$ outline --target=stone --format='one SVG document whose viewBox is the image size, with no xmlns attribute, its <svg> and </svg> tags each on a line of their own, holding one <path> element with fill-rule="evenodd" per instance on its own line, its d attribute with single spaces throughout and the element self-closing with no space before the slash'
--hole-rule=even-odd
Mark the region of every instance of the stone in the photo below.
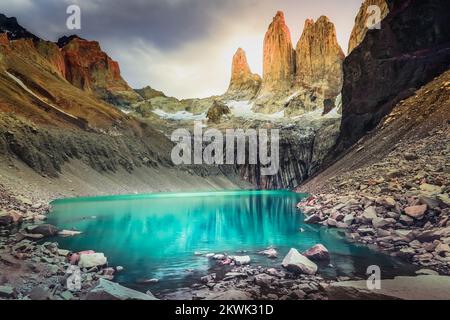
<svg viewBox="0 0 450 320">
<path fill-rule="evenodd" d="M 376 207 L 370 206 L 365 209 L 361 217 L 365 223 L 371 223 L 374 218 L 377 218 L 377 214 L 375 208 Z"/>
<path fill-rule="evenodd" d="M 396 220 L 391 218 L 383 218 L 377 217 L 372 220 L 372 225 L 376 228 L 384 228 L 384 227 L 392 225 L 396 223 Z"/>
<path fill-rule="evenodd" d="M 361 227 L 357 229 L 357 232 L 361 235 L 375 235 L 376 233 L 374 229 L 372 228 L 365 227 Z"/>
<path fill-rule="evenodd" d="M 395 229 L 395 234 L 401 237 L 408 238 L 408 239 L 412 239 L 414 236 L 414 234 L 412 230 L 400 229 L 396 230 Z"/>
<path fill-rule="evenodd" d="M 400 221 L 401 223 L 406 225 L 410 225 L 414 224 L 414 219 L 406 215 L 401 215 L 399 219 L 399 223 Z"/>
<path fill-rule="evenodd" d="M 442 187 L 425 183 L 420 185 L 420 190 L 424 192 L 425 194 L 430 195 L 436 195 L 441 193 L 442 191 Z"/>
<path fill-rule="evenodd" d="M 259 254 L 267 256 L 269 258 L 273 259 L 277 258 L 278 254 L 278 252 L 273 248 L 269 248 L 265 250 L 259 252 Z"/>
<path fill-rule="evenodd" d="M 306 218 L 305 218 L 304 222 L 308 224 L 315 224 L 321 221 L 322 220 L 318 214 L 313 214 L 311 215 Z"/>
<path fill-rule="evenodd" d="M 439 207 L 439 201 L 434 197 L 422 195 L 422 196 L 419 197 L 419 200 L 421 204 L 427 205 L 428 208 L 434 209 L 438 207 Z"/>
<path fill-rule="evenodd" d="M 337 227 L 337 223 L 339 223 L 334 219 L 330 218 L 328 219 L 327 219 L 326 223 L 328 226 L 329 227 Z"/>
<path fill-rule="evenodd" d="M 118 284 L 105 279 L 100 278 L 98 285 L 89 291 L 86 297 L 86 300 L 157 300 L 153 295 L 147 294 L 142 293 L 122 286 Z"/>
<path fill-rule="evenodd" d="M 424 205 L 420 205 L 407 207 L 404 209 L 406 215 L 416 219 L 423 217 L 423 216 L 426 212 L 427 208 L 427 206 L 425 203 Z"/>
<path fill-rule="evenodd" d="M 318 268 L 317 265 L 306 257 L 302 255 L 295 249 L 291 248 L 289 252 L 285 257 L 282 262 L 282 266 L 288 270 L 295 273 L 299 273 L 308 274 L 312 275 L 316 273 Z"/>
<path fill-rule="evenodd" d="M 448 195 L 449 194 L 440 194 L 436 196 L 439 203 L 440 207 L 445 208 L 446 208 L 450 207 L 450 199 Z"/>
<path fill-rule="evenodd" d="M 325 246 L 321 244 L 317 244 L 303 253 L 303 255 L 312 260 L 330 260 L 330 255 L 328 250 Z"/>
<path fill-rule="evenodd" d="M 391 197 L 380 197 L 376 199 L 376 203 L 387 208 L 390 208 L 395 207 L 396 203 L 396 201 Z"/>
<path fill-rule="evenodd" d="M 49 224 L 40 224 L 42 225 L 32 226 L 31 226 L 27 228 L 29 233 L 34 234 L 40 234 L 46 237 L 56 236 L 57 235 L 59 231 L 57 227 Z"/>
<path fill-rule="evenodd" d="M 13 219 L 11 215 L 4 211 L 0 211 L 0 226 L 8 226 L 13 223 Z"/>
<path fill-rule="evenodd" d="M 441 243 L 437 245 L 435 249 L 436 253 L 441 256 L 445 256 L 446 254 L 450 254 L 450 245 Z"/>
<path fill-rule="evenodd" d="M 74 236 L 82 234 L 82 232 L 73 230 L 62 230 L 58 232 L 58 235 L 61 236 L 65 237 Z"/>
<path fill-rule="evenodd" d="M 225 260 L 226 258 L 227 257 L 223 254 L 216 254 L 211 257 L 215 260 Z"/>
<path fill-rule="evenodd" d="M 91 268 L 99 266 L 102 266 L 107 264 L 107 259 L 103 253 L 93 253 L 89 254 L 80 254 L 78 265 L 81 268 Z"/>
<path fill-rule="evenodd" d="M 70 253 L 70 251 L 69 250 L 59 249 L 58 248 L 57 253 L 60 256 L 67 257 Z"/>
<path fill-rule="evenodd" d="M 231 259 L 234 260 L 237 266 L 243 265 L 247 265 L 250 264 L 251 260 L 250 256 L 232 256 Z"/>
<path fill-rule="evenodd" d="M 418 275 L 439 275 L 439 273 L 433 270 L 429 269 L 421 269 L 414 272 Z"/>
<path fill-rule="evenodd" d="M 273 276 L 266 274 L 262 273 L 255 276 L 254 280 L 256 284 L 262 287 L 270 287 L 275 280 L 273 277 Z"/>
<path fill-rule="evenodd" d="M 345 215 L 345 216 L 343 220 L 343 222 L 347 224 L 347 225 L 351 225 L 353 222 L 355 218 L 354 217 L 352 214 L 349 214 Z"/>
<path fill-rule="evenodd" d="M 14 298 L 15 294 L 14 288 L 10 286 L 5 285 L 1 285 L 0 288 L 0 298 L 11 299 L 9 298 Z"/>
<path fill-rule="evenodd" d="M 60 295 L 63 300 L 70 300 L 74 299 L 74 298 L 73 294 L 69 291 L 63 291 Z"/>
</svg>

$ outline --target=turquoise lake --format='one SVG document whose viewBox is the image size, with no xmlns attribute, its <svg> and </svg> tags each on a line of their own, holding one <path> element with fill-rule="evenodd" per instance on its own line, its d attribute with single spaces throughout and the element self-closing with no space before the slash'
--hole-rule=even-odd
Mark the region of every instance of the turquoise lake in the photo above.
<svg viewBox="0 0 450 320">
<path fill-rule="evenodd" d="M 215 264 L 204 256 L 196 256 L 194 252 L 209 253 L 227 253 L 231 255 L 250 255 L 253 265 L 271 266 L 278 267 L 286 253 L 293 247 L 301 252 L 318 243 L 325 245 L 330 250 L 332 267 L 327 264 L 319 265 L 319 274 L 325 277 L 348 276 L 364 276 L 368 266 L 377 265 L 381 267 L 383 277 L 410 273 L 408 266 L 388 256 L 371 250 L 367 247 L 348 242 L 338 230 L 304 224 L 304 217 L 295 206 L 305 195 L 284 191 L 238 191 L 234 192 L 178 193 L 101 197 L 58 200 L 52 203 L 53 209 L 49 217 L 49 222 L 61 228 L 78 230 L 84 233 L 75 237 L 57 238 L 61 248 L 77 251 L 89 249 L 105 253 L 111 266 L 124 266 L 124 271 L 117 273 L 115 280 L 130 287 L 144 291 L 149 289 L 154 292 L 188 286 L 215 268 Z M 274 261 L 256 253 L 270 246 L 276 247 L 280 256 Z M 144 279 L 160 279 L 158 284 L 142 284 Z"/>
</svg>

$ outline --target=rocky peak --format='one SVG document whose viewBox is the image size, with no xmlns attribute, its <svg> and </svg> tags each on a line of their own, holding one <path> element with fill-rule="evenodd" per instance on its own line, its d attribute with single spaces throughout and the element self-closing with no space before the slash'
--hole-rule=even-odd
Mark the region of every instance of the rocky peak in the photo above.
<svg viewBox="0 0 450 320">
<path fill-rule="evenodd" d="M 111 59 L 101 48 L 97 41 L 89 41 L 76 36 L 59 38 L 58 44 L 64 57 L 65 63 L 65 76 L 67 80 L 75 86 L 81 89 L 92 92 L 101 98 L 111 103 L 118 105 L 129 104 L 141 100 L 140 96 L 133 90 L 121 76 L 120 70 L 118 62 Z"/>
<path fill-rule="evenodd" d="M 18 20 L 14 17 L 8 17 L 3 14 L 0 13 L 0 33 L 7 33 L 10 40 L 27 39 L 31 39 L 35 41 L 41 40 L 39 38 L 18 24 Z"/>
<path fill-rule="evenodd" d="M 260 88 L 262 80 L 260 76 L 252 73 L 248 64 L 245 51 L 240 47 L 233 56 L 232 65 L 231 78 L 229 87 L 227 93 L 237 99 L 242 99 L 246 98 L 251 99 L 256 95 Z"/>
<path fill-rule="evenodd" d="M 345 56 L 337 41 L 336 30 L 334 25 L 326 16 L 322 16 L 315 22 L 311 19 L 306 20 L 304 29 L 301 37 L 296 46 L 296 86 L 305 89 L 313 89 L 317 91 L 325 98 L 330 98 L 335 97 L 341 92 L 343 78 L 342 71 L 342 64 Z"/>
<path fill-rule="evenodd" d="M 68 36 L 64 36 L 58 39 L 57 43 L 58 47 L 62 48 L 68 44 L 70 42 L 75 39 L 84 40 L 86 40 L 76 35 L 72 35 Z"/>
<path fill-rule="evenodd" d="M 283 12 L 278 11 L 267 31 L 264 40 L 263 76 L 263 83 L 262 90 L 265 91 L 281 90 L 290 87 L 293 77 L 295 69 L 294 52 L 292 45 L 290 31 L 286 24 Z"/>
<path fill-rule="evenodd" d="M 342 92 L 343 112 L 340 135 L 336 151 L 339 153 L 357 141 L 367 132 L 375 128 L 383 118 L 392 111 L 393 106 L 410 96 L 413 92 L 450 68 L 450 4 L 449 0 L 408 0 L 388 0 L 390 12 L 381 25 L 381 29 L 368 32 L 359 46 L 344 60 L 344 83 Z"/>
<path fill-rule="evenodd" d="M 349 42 L 348 55 L 362 42 L 366 35 L 368 31 L 368 29 L 366 25 L 368 20 L 373 13 L 369 11 L 369 7 L 373 5 L 378 6 L 381 11 L 381 19 L 385 18 L 389 12 L 389 8 L 386 0 L 365 0 L 362 4 L 355 20 L 355 24 L 352 31 Z"/>
</svg>

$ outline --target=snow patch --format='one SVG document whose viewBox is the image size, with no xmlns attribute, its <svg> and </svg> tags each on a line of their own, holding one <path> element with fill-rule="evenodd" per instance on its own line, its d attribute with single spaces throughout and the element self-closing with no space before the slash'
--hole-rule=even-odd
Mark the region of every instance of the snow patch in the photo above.
<svg viewBox="0 0 450 320">
<path fill-rule="evenodd" d="M 239 101 L 231 100 L 225 103 L 230 109 L 232 113 L 235 117 L 248 118 L 260 120 L 270 120 L 281 119 L 285 117 L 285 113 L 284 110 L 276 113 L 270 114 L 257 113 L 252 110 L 254 103 L 249 101 Z"/>
<path fill-rule="evenodd" d="M 190 112 L 186 111 L 179 111 L 175 113 L 171 113 L 165 112 L 166 111 L 159 109 L 158 109 L 151 111 L 160 117 L 164 119 L 172 120 L 176 120 L 181 121 L 179 120 L 194 121 L 198 121 L 205 120 L 206 118 L 206 113 L 198 114 L 196 115 Z"/>
</svg>

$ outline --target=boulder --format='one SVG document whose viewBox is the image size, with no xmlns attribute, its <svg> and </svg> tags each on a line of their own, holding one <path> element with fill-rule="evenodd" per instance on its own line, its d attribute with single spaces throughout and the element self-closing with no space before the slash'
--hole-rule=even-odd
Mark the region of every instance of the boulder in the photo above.
<svg viewBox="0 0 450 320">
<path fill-rule="evenodd" d="M 103 253 L 89 253 L 87 254 L 80 254 L 78 265 L 81 268 L 89 268 L 106 265 L 107 263 L 107 259 Z"/>
<path fill-rule="evenodd" d="M 301 254 L 295 249 L 291 248 L 289 252 L 285 257 L 282 262 L 282 266 L 288 270 L 295 273 L 299 273 L 308 274 L 312 275 L 316 273 L 318 268 L 316 264 Z"/>
<path fill-rule="evenodd" d="M 378 218 L 374 218 L 372 221 L 373 226 L 378 229 L 379 228 L 381 228 L 392 225 L 396 223 L 396 220 L 391 218 L 384 218 L 376 217 Z"/>
<path fill-rule="evenodd" d="M 124 287 L 116 283 L 100 278 L 99 283 L 97 286 L 90 290 L 86 297 L 86 300 L 157 300 L 154 296 L 149 294 L 149 292 L 146 294 Z"/>
<path fill-rule="evenodd" d="M 265 250 L 259 252 L 259 254 L 267 256 L 269 258 L 273 259 L 277 258 L 278 254 L 278 252 L 273 248 L 269 248 Z"/>
<path fill-rule="evenodd" d="M 413 218 L 417 219 L 423 217 L 426 212 L 427 208 L 427 206 L 428 205 L 424 204 L 422 205 L 421 205 L 406 207 L 404 211 L 405 211 L 405 214 Z"/>
<path fill-rule="evenodd" d="M 3 226 L 8 226 L 13 223 L 13 218 L 7 213 L 3 211 L 0 211 L 0 227 Z"/>
<path fill-rule="evenodd" d="M 305 218 L 304 222 L 308 224 L 315 224 L 321 221 L 322 220 L 320 216 L 317 214 L 313 214 Z"/>
<path fill-rule="evenodd" d="M 377 218 L 377 214 L 374 206 L 370 206 L 365 209 L 361 217 L 365 223 L 370 223 L 375 218 Z"/>
<path fill-rule="evenodd" d="M 15 294 L 14 289 L 13 287 L 9 286 L 8 286 L 2 285 L 4 286 L 0 286 L 0 298 L 6 298 L 4 299 L 13 298 Z"/>
<path fill-rule="evenodd" d="M 317 244 L 303 253 L 303 255 L 312 260 L 329 260 L 330 256 L 329 252 L 325 246 L 321 244 Z"/>
<path fill-rule="evenodd" d="M 235 261 L 236 265 L 246 265 L 250 264 L 251 260 L 250 256 L 232 256 L 231 259 Z"/>
<path fill-rule="evenodd" d="M 47 237 L 55 236 L 58 234 L 59 230 L 57 227 L 50 224 L 40 224 L 42 225 L 32 226 L 28 227 L 28 232 L 32 234 L 40 234 Z"/>
</svg>

